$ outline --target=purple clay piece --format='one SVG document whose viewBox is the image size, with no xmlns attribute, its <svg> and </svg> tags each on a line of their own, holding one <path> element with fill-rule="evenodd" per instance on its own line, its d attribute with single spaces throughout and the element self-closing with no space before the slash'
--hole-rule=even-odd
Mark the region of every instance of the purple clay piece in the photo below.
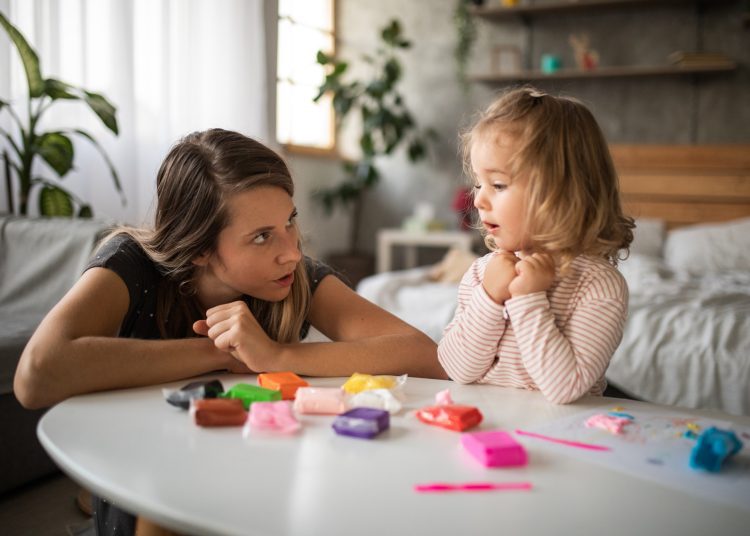
<svg viewBox="0 0 750 536">
<path fill-rule="evenodd" d="M 388 411 L 372 408 L 360 407 L 348 411 L 336 417 L 332 425 L 333 429 L 337 434 L 366 439 L 371 439 L 385 430 L 389 428 L 390 418 Z"/>
</svg>

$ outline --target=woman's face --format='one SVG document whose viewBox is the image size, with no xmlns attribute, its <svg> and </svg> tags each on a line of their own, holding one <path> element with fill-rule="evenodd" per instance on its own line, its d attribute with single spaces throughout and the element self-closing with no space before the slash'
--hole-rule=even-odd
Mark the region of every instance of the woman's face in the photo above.
<svg viewBox="0 0 750 536">
<path fill-rule="evenodd" d="M 493 238 L 498 248 L 513 252 L 528 248 L 528 241 L 525 229 L 526 180 L 510 176 L 509 161 L 514 152 L 515 145 L 511 137 L 501 134 L 486 132 L 479 135 L 472 146 L 470 155 L 472 168 L 475 178 L 474 205 L 477 209 L 482 223 L 486 230 Z"/>
<path fill-rule="evenodd" d="M 263 300 L 274 302 L 282 300 L 289 294 L 294 277 L 293 273 L 302 256 L 298 246 L 299 233 L 295 222 L 296 210 L 291 197 L 281 187 L 263 186 L 233 195 L 227 202 L 229 223 L 219 234 L 215 252 L 201 256 L 193 262 L 202 268 L 198 278 L 198 297 L 202 305 L 207 308 L 235 300 L 244 294 Z"/>
</svg>

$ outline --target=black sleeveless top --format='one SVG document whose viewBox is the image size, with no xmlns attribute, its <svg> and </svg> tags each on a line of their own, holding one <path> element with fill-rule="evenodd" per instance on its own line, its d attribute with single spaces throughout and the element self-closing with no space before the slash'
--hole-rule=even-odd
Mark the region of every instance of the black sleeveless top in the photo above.
<svg viewBox="0 0 750 536">
<path fill-rule="evenodd" d="M 114 237 L 101 246 L 89 263 L 86 268 L 103 267 L 114 271 L 125 283 L 128 289 L 130 300 L 129 308 L 120 329 L 119 337 L 145 339 L 160 339 L 161 335 L 155 318 L 158 292 L 164 276 L 135 240 L 127 234 L 121 234 Z M 105 499 L 93 496 L 94 523 L 97 534 L 127 536 L 135 534 L 135 517 Z M 329 274 L 338 275 L 329 266 L 305 256 L 303 261 L 307 270 L 308 280 L 313 294 L 322 279 Z M 300 329 L 300 340 L 304 339 L 309 330 L 310 324 L 306 320 Z M 241 297 L 253 312 L 253 300 L 248 296 Z"/>
</svg>

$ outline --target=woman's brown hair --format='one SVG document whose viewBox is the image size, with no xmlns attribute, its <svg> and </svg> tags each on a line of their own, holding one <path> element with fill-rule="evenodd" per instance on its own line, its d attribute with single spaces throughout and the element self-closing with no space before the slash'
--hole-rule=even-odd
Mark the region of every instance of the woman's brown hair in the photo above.
<svg viewBox="0 0 750 536">
<path fill-rule="evenodd" d="M 282 158 L 264 145 L 239 133 L 220 129 L 212 129 L 188 135 L 173 146 L 160 167 L 157 177 L 157 204 L 153 229 L 119 228 L 110 235 L 126 233 L 136 240 L 164 276 L 157 299 L 156 321 L 163 338 L 179 338 L 193 335 L 192 322 L 205 317 L 196 297 L 195 280 L 197 267 L 192 261 L 203 254 L 215 252 L 219 232 L 228 225 L 227 199 L 234 194 L 265 186 L 279 187 L 293 197 L 294 187 L 289 170 Z M 310 305 L 310 290 L 304 261 L 297 264 L 290 293 L 283 301 L 271 303 L 256 299 L 250 299 L 251 310 L 270 337 L 281 342 L 296 342 Z"/>
<path fill-rule="evenodd" d="M 471 147 L 478 136 L 508 136 L 516 149 L 509 163 L 511 180 L 527 180 L 526 231 L 533 249 L 545 251 L 558 257 L 564 270 L 577 255 L 584 254 L 606 258 L 614 265 L 621 254 L 626 254 L 633 237 L 634 220 L 623 213 L 618 188 L 618 179 L 604 135 L 589 109 L 575 98 L 549 96 L 530 86 L 508 90 L 492 103 L 461 137 L 464 165 L 467 174 L 472 175 L 470 157 Z M 488 235 L 488 247 L 495 248 Z"/>
</svg>

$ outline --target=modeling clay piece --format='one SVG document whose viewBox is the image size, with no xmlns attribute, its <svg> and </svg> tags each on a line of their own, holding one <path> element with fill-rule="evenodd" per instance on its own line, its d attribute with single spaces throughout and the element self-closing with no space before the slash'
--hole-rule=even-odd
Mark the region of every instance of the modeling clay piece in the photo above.
<svg viewBox="0 0 750 536">
<path fill-rule="evenodd" d="M 694 469 L 703 469 L 712 472 L 719 472 L 723 464 L 734 455 L 741 450 L 743 444 L 733 431 L 719 429 L 715 427 L 710 427 L 700 434 L 690 454 L 690 467 Z"/>
<path fill-rule="evenodd" d="M 347 404 L 352 408 L 361 407 L 367 407 L 385 410 L 392 414 L 398 413 L 402 407 L 402 403 L 396 397 L 391 390 L 385 389 L 374 389 L 360 392 L 350 397 Z"/>
<path fill-rule="evenodd" d="M 303 414 L 339 414 L 344 412 L 348 409 L 346 401 L 346 394 L 342 389 L 338 388 L 302 387 L 297 390 L 294 405 L 294 410 Z"/>
<path fill-rule="evenodd" d="M 457 484 L 441 483 L 419 484 L 414 486 L 415 491 L 421 493 L 465 492 L 508 490 L 531 490 L 533 486 L 530 482 L 505 482 L 501 483 L 489 482 L 473 482 Z"/>
<path fill-rule="evenodd" d="M 399 387 L 406 381 L 407 376 L 403 375 L 398 377 L 386 375 L 375 376 L 367 374 L 355 373 L 343 384 L 342 388 L 349 394 L 355 394 L 365 390 L 378 389 L 391 389 Z"/>
<path fill-rule="evenodd" d="M 215 398 L 224 391 L 223 386 L 219 380 L 212 380 L 210 381 L 198 381 L 190 383 L 177 390 L 172 390 L 164 389 L 163 392 L 169 404 L 188 410 L 192 399 L 202 399 Z"/>
<path fill-rule="evenodd" d="M 247 413 L 243 408 L 242 400 L 217 398 L 213 399 L 192 400 L 190 406 L 190 413 L 195 423 L 200 426 L 212 427 L 217 426 L 242 426 L 245 422 L 247 417 Z"/>
<path fill-rule="evenodd" d="M 588 428 L 598 428 L 606 431 L 612 434 L 619 435 L 623 434 L 623 427 L 632 422 L 631 418 L 620 417 L 603 414 L 596 414 L 587 419 L 584 424 Z"/>
<path fill-rule="evenodd" d="M 516 466 L 522 466 L 528 463 L 527 454 L 523 446 L 519 443 L 507 432 L 496 430 L 461 434 L 461 443 L 469 453 L 487 467 Z"/>
<path fill-rule="evenodd" d="M 437 405 L 452 405 L 454 404 L 449 388 L 439 392 L 435 396 L 435 401 Z"/>
<path fill-rule="evenodd" d="M 337 434 L 360 438 L 371 439 L 383 431 L 389 428 L 390 421 L 388 412 L 383 410 L 372 408 L 356 408 L 339 415 L 334 421 L 332 426 Z"/>
<path fill-rule="evenodd" d="M 246 411 L 253 402 L 264 401 L 270 401 L 281 400 L 282 396 L 280 391 L 274 390 L 243 383 L 238 383 L 221 395 L 221 398 L 237 399 L 241 400 Z"/>
<path fill-rule="evenodd" d="M 481 413 L 476 407 L 456 405 L 443 405 L 421 408 L 416 413 L 417 417 L 423 422 L 427 424 L 434 425 L 457 431 L 462 431 L 473 427 L 477 425 L 482 421 L 483 417 Z"/>
<path fill-rule="evenodd" d="M 275 373 L 263 373 L 258 375 L 258 381 L 260 386 L 268 389 L 281 391 L 282 400 L 294 400 L 296 391 L 300 387 L 304 387 L 310 384 L 292 372 L 277 372 Z"/>
<path fill-rule="evenodd" d="M 284 434 L 292 434 L 300 428 L 300 423 L 295 417 L 292 412 L 292 403 L 288 401 L 275 401 L 273 402 L 256 402 L 251 405 L 249 414 L 243 430 L 243 436 L 247 437 L 251 434 L 251 429 L 276 432 Z"/>
</svg>

